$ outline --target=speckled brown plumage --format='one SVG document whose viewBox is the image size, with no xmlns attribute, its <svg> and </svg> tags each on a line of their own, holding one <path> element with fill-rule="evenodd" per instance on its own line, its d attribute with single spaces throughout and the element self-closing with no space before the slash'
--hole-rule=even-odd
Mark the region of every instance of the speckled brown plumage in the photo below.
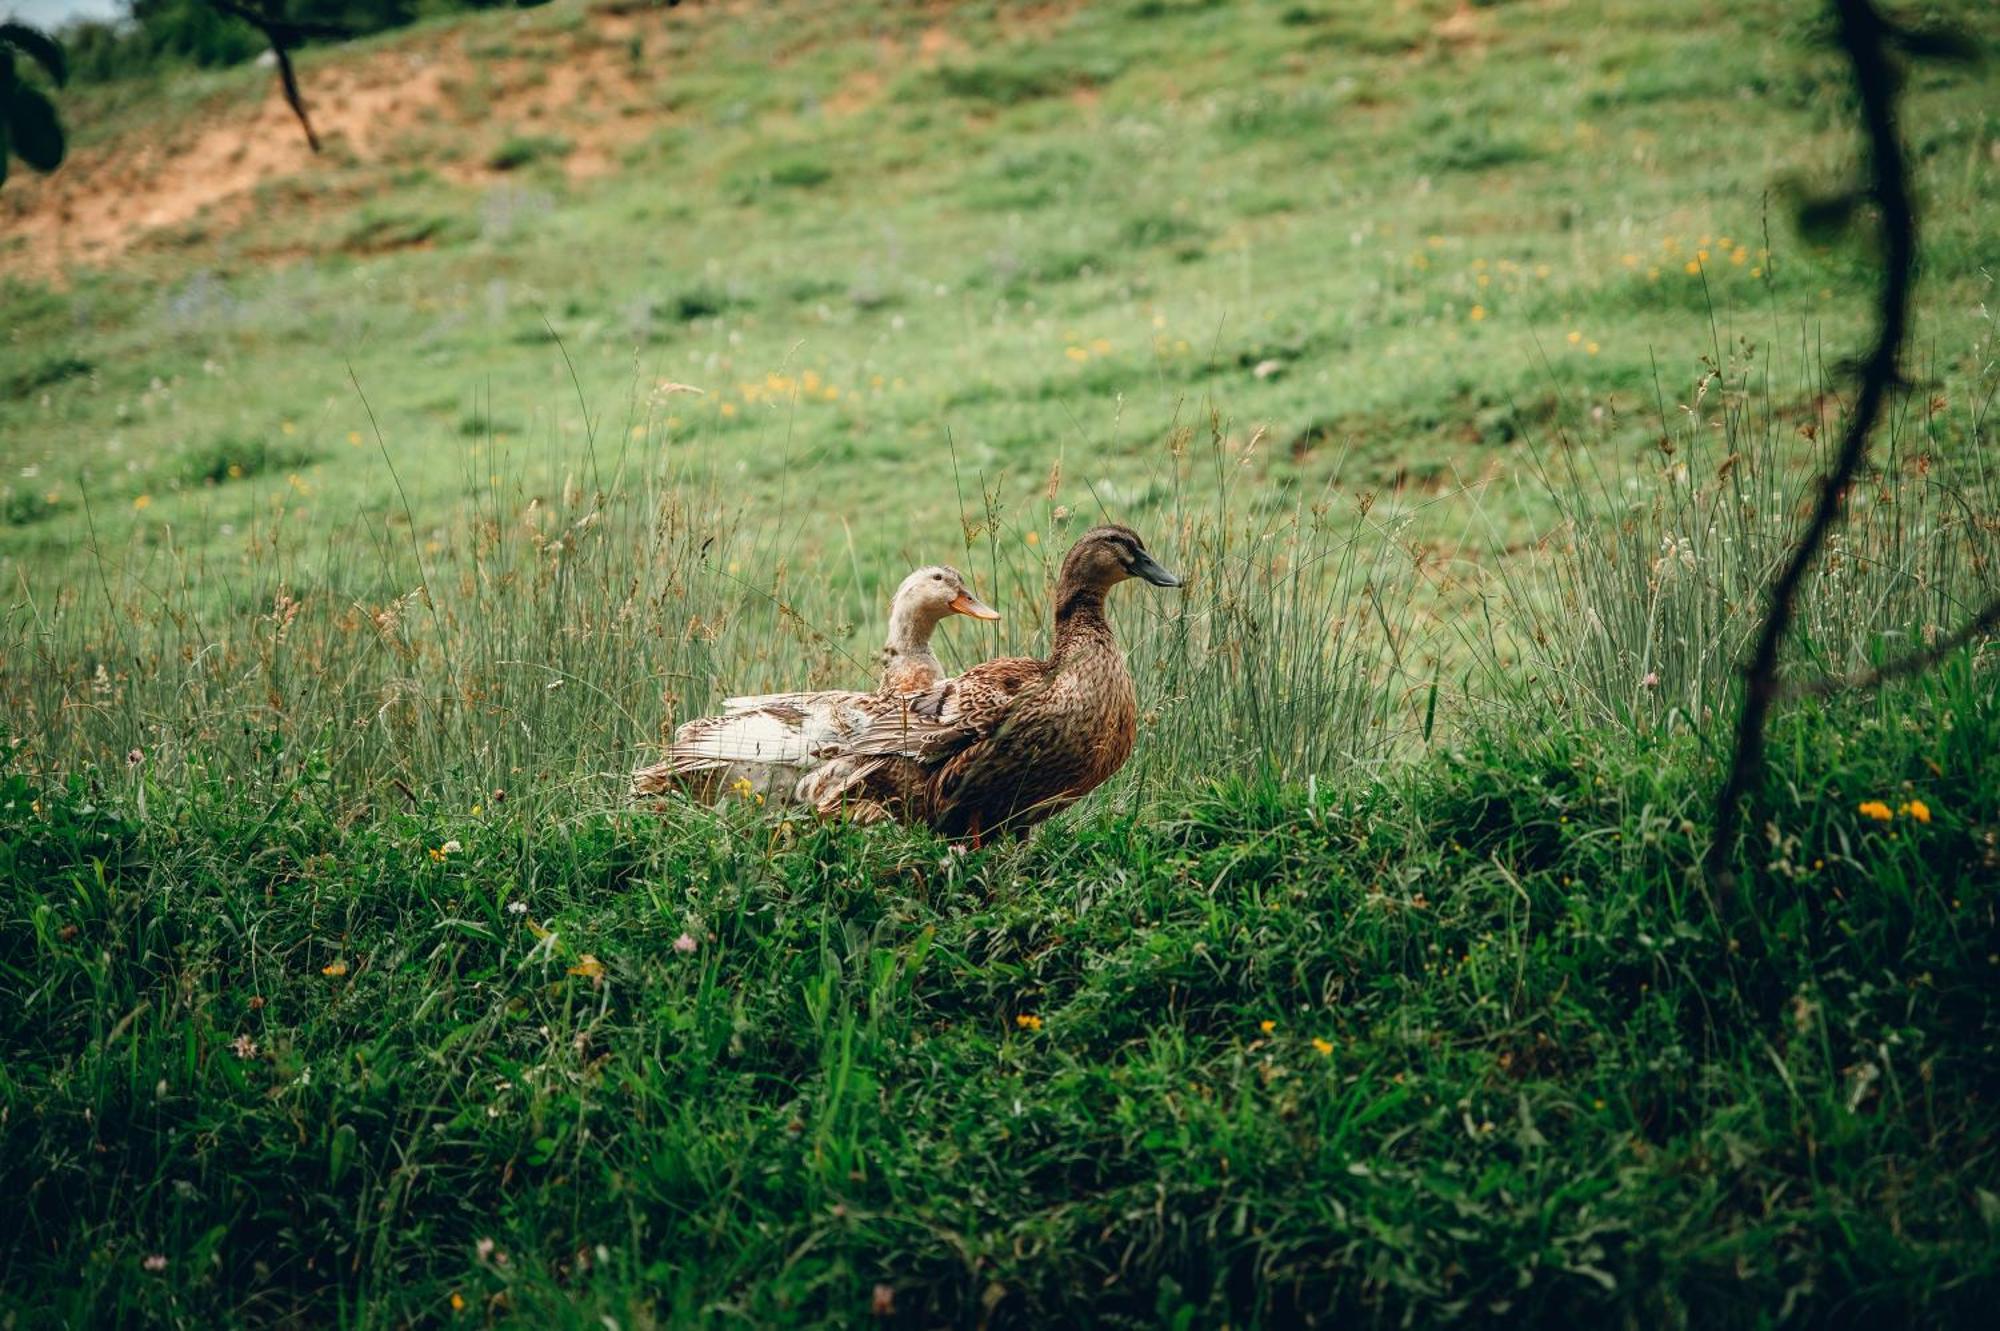
<svg viewBox="0 0 2000 1331">
<path fill-rule="evenodd" d="M 825 813 L 854 802 L 930 823 L 947 834 L 980 836 L 1003 827 L 1022 831 L 1098 787 L 1125 763 L 1134 745 L 1137 715 L 1134 687 L 1104 611 L 1104 594 L 1116 583 L 1135 575 L 1167 587 L 1179 583 L 1147 555 L 1138 537 L 1127 528 L 1106 525 L 1086 533 L 1066 557 L 1057 588 L 1054 646 L 1049 659 L 1005 658 L 983 664 L 903 701 L 842 740 L 843 779 L 836 781 L 816 772 L 798 792 Z"/>
</svg>

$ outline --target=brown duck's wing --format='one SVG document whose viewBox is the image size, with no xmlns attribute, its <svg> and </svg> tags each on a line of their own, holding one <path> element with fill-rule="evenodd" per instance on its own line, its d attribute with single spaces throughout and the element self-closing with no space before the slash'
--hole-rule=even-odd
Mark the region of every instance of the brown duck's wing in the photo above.
<svg viewBox="0 0 2000 1331">
<path fill-rule="evenodd" d="M 921 693 L 897 700 L 902 706 L 882 709 L 869 724 L 851 733 L 843 747 L 850 754 L 903 757 L 926 763 L 940 762 L 968 744 L 996 732 L 1015 702 L 1048 679 L 1048 663 L 1030 658 L 1002 658 L 978 665 Z"/>
</svg>

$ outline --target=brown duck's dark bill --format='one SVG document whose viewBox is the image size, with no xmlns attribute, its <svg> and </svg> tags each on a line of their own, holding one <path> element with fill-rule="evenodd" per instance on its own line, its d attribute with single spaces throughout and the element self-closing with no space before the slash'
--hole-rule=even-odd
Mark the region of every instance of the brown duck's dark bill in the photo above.
<svg viewBox="0 0 2000 1331">
<path fill-rule="evenodd" d="M 948 604 L 954 612 L 983 620 L 999 620 L 1001 615 L 969 592 L 962 591 Z"/>
<path fill-rule="evenodd" d="M 1180 577 L 1159 564 L 1144 552 L 1139 552 L 1132 566 L 1132 574 L 1156 586 L 1172 588 L 1182 586 L 1182 581 Z"/>
</svg>

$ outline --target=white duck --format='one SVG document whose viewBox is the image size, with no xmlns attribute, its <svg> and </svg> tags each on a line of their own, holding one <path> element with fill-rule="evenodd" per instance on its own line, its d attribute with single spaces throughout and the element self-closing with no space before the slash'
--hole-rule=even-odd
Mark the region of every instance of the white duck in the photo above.
<svg viewBox="0 0 2000 1331">
<path fill-rule="evenodd" d="M 880 655 L 881 681 L 875 694 L 846 691 L 811 691 L 725 698 L 722 714 L 689 721 L 677 729 L 666 760 L 633 772 L 630 792 L 637 797 L 655 796 L 678 784 L 704 799 L 732 791 L 789 802 L 800 777 L 826 762 L 833 729 L 854 700 L 921 692 L 946 678 L 930 643 L 937 624 L 956 613 L 994 621 L 1001 616 L 972 593 L 957 569 L 939 564 L 914 570 L 900 585 L 891 601 L 889 634 Z"/>
</svg>

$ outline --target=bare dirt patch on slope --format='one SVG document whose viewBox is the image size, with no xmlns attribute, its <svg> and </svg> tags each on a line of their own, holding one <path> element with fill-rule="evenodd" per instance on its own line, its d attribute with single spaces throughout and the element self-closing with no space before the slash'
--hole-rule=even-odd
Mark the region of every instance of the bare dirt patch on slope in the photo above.
<svg viewBox="0 0 2000 1331">
<path fill-rule="evenodd" d="M 0 272 L 58 280 L 67 267 L 108 265 L 146 247 L 170 242 L 189 246 L 273 221 L 272 211 L 345 207 L 373 193 L 396 171 L 421 167 L 449 180 L 476 185 L 504 173 L 491 157 L 494 148 L 516 134 L 561 138 L 568 146 L 563 168 L 573 180 L 614 171 L 624 150 L 662 123 L 658 70 L 630 58 L 628 45 L 689 14 L 595 15 L 589 26 L 569 32 L 522 24 L 470 23 L 454 30 L 420 32 L 373 50 L 318 53 L 301 68 L 302 93 L 326 151 L 313 154 L 272 73 L 210 98 L 174 120 L 136 125 L 107 141 L 79 147 L 52 177 L 16 176 L 0 199 Z M 267 189 L 289 181 L 311 188 Z"/>
</svg>

